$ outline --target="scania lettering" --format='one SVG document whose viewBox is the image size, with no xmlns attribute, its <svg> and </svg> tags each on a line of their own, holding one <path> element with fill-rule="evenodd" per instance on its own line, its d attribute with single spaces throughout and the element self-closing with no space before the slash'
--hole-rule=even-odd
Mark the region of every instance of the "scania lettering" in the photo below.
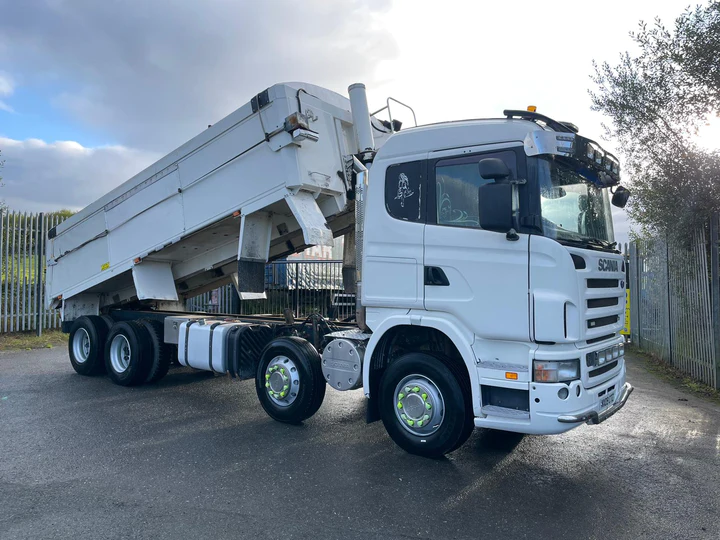
<svg viewBox="0 0 720 540">
<path fill-rule="evenodd" d="M 600 259 L 598 263 L 598 268 L 600 271 L 617 272 L 619 267 L 617 260 Z"/>
<path fill-rule="evenodd" d="M 600 424 L 624 406 L 633 388 L 626 382 L 622 330 L 625 299 L 623 258 L 615 248 L 610 202 L 623 207 L 630 193 L 619 185 L 619 161 L 569 123 L 556 121 L 534 111 L 508 110 L 499 118 L 449 122 L 401 129 L 399 110 L 414 120 L 413 110 L 391 97 L 380 111 L 370 112 L 363 84 L 350 85 L 347 97 L 308 83 L 277 84 L 50 231 L 47 279 L 48 303 L 61 309 L 72 367 L 83 376 L 105 372 L 114 383 L 125 386 L 157 382 L 166 374 L 172 357 L 185 366 L 255 381 L 257 397 L 268 415 L 279 422 L 299 423 L 311 417 L 322 405 L 327 385 L 340 392 L 361 389 L 367 399 L 367 421 L 382 420 L 390 437 L 407 452 L 436 458 L 461 446 L 475 427 L 534 434 L 558 434 L 583 424 Z M 265 264 L 313 246 L 327 246 L 344 235 L 343 296 L 356 299 L 356 317 L 350 322 L 329 321 L 318 315 L 295 321 L 293 316 L 190 313 L 184 309 L 187 298 L 232 283 L 241 302 L 264 297 Z"/>
</svg>

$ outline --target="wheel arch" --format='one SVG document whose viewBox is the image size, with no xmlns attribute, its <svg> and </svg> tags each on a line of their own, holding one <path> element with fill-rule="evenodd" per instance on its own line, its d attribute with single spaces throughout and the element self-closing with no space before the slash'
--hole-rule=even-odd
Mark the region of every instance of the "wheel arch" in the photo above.
<svg viewBox="0 0 720 540">
<path fill-rule="evenodd" d="M 472 333 L 465 331 L 450 321 L 434 317 L 416 316 L 410 314 L 402 316 L 394 316 L 387 319 L 374 331 L 367 345 L 363 367 L 363 389 L 365 396 L 369 399 L 367 415 L 368 422 L 380 419 L 375 398 L 378 390 L 380 378 L 385 369 L 392 361 L 394 343 L 410 334 L 425 334 L 427 341 L 445 345 L 446 350 L 433 352 L 442 352 L 451 360 L 464 367 L 463 373 L 467 374 L 470 385 L 474 416 L 480 415 L 479 406 L 480 401 L 478 372 L 475 368 L 475 356 L 471 347 L 473 338 Z M 407 348 L 404 352 L 432 352 L 421 347 Z"/>
</svg>

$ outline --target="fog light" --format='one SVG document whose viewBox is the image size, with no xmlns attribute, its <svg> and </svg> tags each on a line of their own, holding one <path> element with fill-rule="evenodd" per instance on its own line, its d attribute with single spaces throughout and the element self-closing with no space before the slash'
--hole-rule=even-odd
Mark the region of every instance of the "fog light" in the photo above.
<svg viewBox="0 0 720 540">
<path fill-rule="evenodd" d="M 558 392 L 558 397 L 563 400 L 564 400 L 568 397 L 569 393 L 569 390 L 566 388 L 561 388 Z"/>
</svg>

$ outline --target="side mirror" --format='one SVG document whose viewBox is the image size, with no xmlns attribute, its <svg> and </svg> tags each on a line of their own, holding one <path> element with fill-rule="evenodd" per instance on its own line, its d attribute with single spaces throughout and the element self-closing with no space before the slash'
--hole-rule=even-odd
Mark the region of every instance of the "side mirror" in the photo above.
<svg viewBox="0 0 720 540">
<path fill-rule="evenodd" d="M 615 191 L 612 197 L 611 201 L 613 205 L 619 208 L 624 208 L 628 202 L 631 192 L 627 189 L 622 186 L 618 186 Z"/>
<path fill-rule="evenodd" d="M 479 224 L 482 229 L 486 230 L 506 233 L 514 227 L 512 215 L 512 184 L 506 183 L 492 183 L 483 185 L 478 188 L 479 220 Z"/>
<path fill-rule="evenodd" d="M 483 179 L 494 180 L 500 180 L 508 178 L 511 174 L 511 173 L 506 164 L 501 159 L 495 158 L 485 158 L 480 161 L 478 165 L 479 167 L 479 174 Z"/>
</svg>

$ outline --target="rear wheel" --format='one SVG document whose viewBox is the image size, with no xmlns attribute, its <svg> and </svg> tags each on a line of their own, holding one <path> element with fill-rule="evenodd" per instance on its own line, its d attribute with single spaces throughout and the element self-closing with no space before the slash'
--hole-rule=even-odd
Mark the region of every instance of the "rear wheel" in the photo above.
<svg viewBox="0 0 720 540">
<path fill-rule="evenodd" d="M 158 381 L 164 377 L 168 372 L 172 356 L 171 347 L 164 342 L 163 335 L 164 331 L 163 326 L 159 321 L 147 319 L 144 319 L 139 321 L 145 328 L 148 332 L 152 346 L 151 365 L 147 376 L 144 383 L 153 383 Z"/>
<path fill-rule="evenodd" d="M 473 421 L 472 410 L 467 407 L 468 400 L 457 374 L 439 358 L 423 353 L 410 353 L 401 357 L 387 368 L 380 381 L 379 404 L 382 419 L 387 432 L 396 444 L 410 453 L 426 457 L 439 458 L 464 443 L 472 430 Z"/>
<path fill-rule="evenodd" d="M 299 423 L 314 415 L 321 405 L 325 395 L 326 386 L 321 367 L 321 359 L 315 348 L 306 340 L 295 337 L 282 337 L 272 341 L 263 351 L 256 374 L 256 391 L 260 402 L 267 414 L 276 420 L 288 423 Z"/>
<path fill-rule="evenodd" d="M 105 347 L 105 364 L 108 375 L 115 384 L 126 386 L 140 384 L 145 381 L 152 366 L 152 357 L 153 351 L 151 339 L 148 331 L 144 325 L 136 321 L 116 322 L 109 333 Z"/>
<path fill-rule="evenodd" d="M 71 365 L 78 374 L 85 375 L 94 375 L 104 372 L 103 354 L 107 332 L 107 328 L 103 320 L 96 316 L 81 316 L 73 324 L 69 334 L 68 349 Z"/>
</svg>

